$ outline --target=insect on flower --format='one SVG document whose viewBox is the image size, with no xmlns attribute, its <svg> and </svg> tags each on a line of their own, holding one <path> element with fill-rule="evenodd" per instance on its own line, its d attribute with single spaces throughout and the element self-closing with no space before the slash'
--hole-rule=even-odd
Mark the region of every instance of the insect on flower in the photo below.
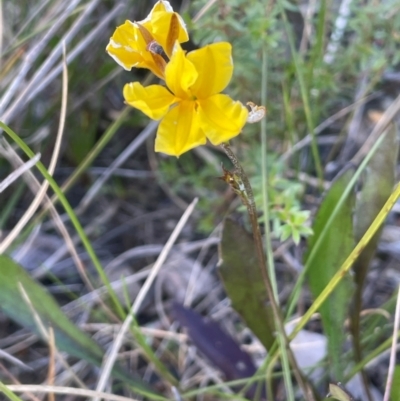
<svg viewBox="0 0 400 401">
<path fill-rule="evenodd" d="M 185 24 L 183 20 L 179 14 L 175 12 L 168 1 L 158 1 L 153 8 L 150 13 L 144 20 L 136 22 L 126 21 L 116 29 L 107 46 L 106 50 L 111 57 L 126 70 L 130 70 L 134 67 L 139 68 L 148 68 L 159 78 L 164 79 L 164 73 L 166 62 L 163 56 L 171 57 L 172 52 L 175 41 L 181 43 L 185 42 L 189 39 Z"/>
<path fill-rule="evenodd" d="M 265 117 L 266 113 L 266 109 L 265 106 L 258 106 L 252 102 L 247 102 L 246 104 L 250 107 L 251 111 L 249 113 L 247 120 L 248 123 L 255 123 L 261 121 L 261 119 Z"/>
</svg>

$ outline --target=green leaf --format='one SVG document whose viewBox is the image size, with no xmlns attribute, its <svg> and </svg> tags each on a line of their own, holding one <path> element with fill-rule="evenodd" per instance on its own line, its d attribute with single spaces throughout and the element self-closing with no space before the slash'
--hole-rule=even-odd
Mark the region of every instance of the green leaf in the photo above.
<svg viewBox="0 0 400 401">
<path fill-rule="evenodd" d="M 219 272 L 228 297 L 231 299 L 232 307 L 236 310 L 256 336 L 257 336 L 268 351 L 274 342 L 274 322 L 272 310 L 268 304 L 268 297 L 263 283 L 263 279 L 259 269 L 258 264 L 255 245 L 252 237 L 240 226 L 231 219 L 227 219 L 224 224 L 220 246 L 220 253 L 222 261 L 219 268 Z"/>
<path fill-rule="evenodd" d="M 294 238 L 294 230 L 292 230 L 292 227 L 288 225 L 282 225 L 281 228 L 281 232 L 280 239 L 282 242 L 289 238 L 289 237 L 293 235 Z"/>
<path fill-rule="evenodd" d="M 383 141 L 367 165 L 363 178 L 361 191 L 356 202 L 355 216 L 354 221 L 354 229 L 355 241 L 359 241 L 371 224 L 383 206 L 390 195 L 395 184 L 395 174 L 399 145 L 396 127 L 392 123 L 386 131 Z M 378 243 L 381 231 L 378 231 L 361 253 L 353 267 L 356 288 L 351 317 L 351 323 L 356 360 L 357 362 L 362 359 L 362 355 L 360 343 L 360 313 L 362 309 L 362 294 L 365 280 L 371 260 L 375 253 Z"/>
<path fill-rule="evenodd" d="M 392 382 L 392 386 L 390 394 L 390 399 L 393 400 L 400 400 L 400 365 L 396 365 L 395 367 L 394 374 Z"/>
<path fill-rule="evenodd" d="M 316 299 L 343 263 L 354 247 L 353 230 L 353 209 L 355 196 L 352 191 L 338 212 L 322 242 L 317 250 L 307 273 L 311 292 Z M 328 340 L 328 354 L 330 361 L 331 373 L 336 380 L 342 380 L 345 370 L 343 364 L 342 349 L 345 338 L 344 322 L 346 318 L 352 291 L 351 280 L 347 276 L 342 278 L 341 282 L 320 309 L 324 330 Z M 353 168 L 347 170 L 333 182 L 331 187 L 322 202 L 315 218 L 313 226 L 314 235 L 309 238 L 307 251 L 304 257 L 306 261 L 329 218 L 331 213 L 354 174 Z"/>
<path fill-rule="evenodd" d="M 356 202 L 354 225 L 355 240 L 359 241 L 371 224 L 392 192 L 395 182 L 395 172 L 399 146 L 396 127 L 392 124 L 387 131 L 384 140 L 367 165 L 362 184 L 362 189 Z M 365 276 L 365 272 L 376 249 L 380 233 L 379 231 L 375 236 L 368 244 L 361 254 L 357 262 L 353 268 L 355 272 L 357 280 Z"/>
<path fill-rule="evenodd" d="M 299 244 L 300 240 L 300 234 L 298 230 L 294 229 L 293 230 L 292 235 L 294 243 L 297 245 Z"/>
<path fill-rule="evenodd" d="M 54 299 L 45 288 L 31 278 L 24 268 L 5 255 L 0 255 L 0 307 L 7 316 L 22 326 L 35 333 L 40 339 L 44 337 L 35 320 L 32 309 L 36 312 L 45 328 L 52 327 L 54 331 L 56 346 L 60 351 L 64 351 L 73 356 L 87 361 L 98 366 L 102 363 L 104 353 L 100 346 L 70 321 L 64 314 Z M 145 383 L 138 379 L 133 378 L 120 367 L 116 366 L 113 372 L 114 376 L 135 387 L 135 391 L 145 394 L 154 394 Z M 24 298 L 20 289 L 22 285 L 31 305 L 31 307 Z"/>
</svg>

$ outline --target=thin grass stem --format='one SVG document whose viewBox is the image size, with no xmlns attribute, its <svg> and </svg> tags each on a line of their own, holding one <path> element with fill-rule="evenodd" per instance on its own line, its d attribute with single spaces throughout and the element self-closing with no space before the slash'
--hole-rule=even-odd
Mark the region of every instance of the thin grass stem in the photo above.
<svg viewBox="0 0 400 401">
<path fill-rule="evenodd" d="M 296 51 L 294 44 L 293 35 L 287 19 L 287 17 L 281 0 L 278 3 L 281 9 L 281 13 L 283 20 L 295 68 L 300 89 L 306 120 L 307 128 L 311 135 L 312 140 L 311 143 L 311 147 L 317 175 L 321 183 L 323 179 L 323 171 L 314 128 L 313 116 L 311 111 L 309 97 L 303 73 L 303 63 Z"/>
<path fill-rule="evenodd" d="M 279 300 L 273 253 L 271 232 L 270 227 L 269 198 L 269 178 L 267 160 L 267 123 L 266 117 L 261 120 L 260 137 L 261 135 L 261 162 L 263 205 L 262 203 L 265 241 L 265 246 L 267 258 L 267 266 L 272 288 L 273 296 L 278 308 L 279 306 Z M 284 380 L 287 400 L 292 401 L 295 399 L 293 385 L 291 378 L 290 367 L 285 340 L 282 335 L 278 335 L 278 342 L 280 347 Z M 262 41 L 262 69 L 261 92 L 261 104 L 265 105 L 267 101 L 267 82 L 268 60 L 267 51 L 265 41 Z M 275 322 L 275 326 L 279 327 L 279 323 Z"/>
</svg>

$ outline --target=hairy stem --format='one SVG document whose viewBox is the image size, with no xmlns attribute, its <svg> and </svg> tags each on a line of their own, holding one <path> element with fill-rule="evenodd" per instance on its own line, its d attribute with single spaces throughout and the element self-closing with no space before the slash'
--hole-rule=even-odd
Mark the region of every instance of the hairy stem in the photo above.
<svg viewBox="0 0 400 401">
<path fill-rule="evenodd" d="M 306 400 L 310 401 L 314 401 L 315 397 L 311 387 L 302 376 L 290 347 L 288 338 L 286 334 L 281 312 L 275 298 L 272 284 L 269 276 L 267 272 L 267 267 L 260 228 L 258 222 L 258 216 L 252 188 L 247 176 L 237 158 L 227 142 L 220 145 L 235 167 L 235 171 L 231 178 L 231 186 L 234 190 L 241 198 L 242 202 L 246 206 L 250 220 L 254 239 L 256 247 L 258 263 L 263 280 L 272 309 L 274 315 L 275 321 L 279 335 L 283 340 L 283 344 L 286 349 L 294 374 L 299 385 L 301 387 Z M 239 178 L 238 182 L 232 182 L 236 176 Z"/>
</svg>

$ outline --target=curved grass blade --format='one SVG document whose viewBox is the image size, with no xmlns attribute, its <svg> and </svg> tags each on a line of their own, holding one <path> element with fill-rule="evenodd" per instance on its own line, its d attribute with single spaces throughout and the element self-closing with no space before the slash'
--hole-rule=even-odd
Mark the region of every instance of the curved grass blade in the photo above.
<svg viewBox="0 0 400 401">
<path fill-rule="evenodd" d="M 57 349 L 66 352 L 70 355 L 87 361 L 95 365 L 100 366 L 104 357 L 104 353 L 100 346 L 70 321 L 64 314 L 54 299 L 45 288 L 32 279 L 22 267 L 7 256 L 0 254 L 0 307 L 9 318 L 31 331 L 43 339 L 43 334 L 37 325 L 31 310 L 32 306 L 46 329 L 53 327 Z M 119 366 L 113 372 L 114 377 L 118 378 L 130 385 L 139 393 L 147 395 L 153 399 L 155 394 L 146 384 L 139 379 L 134 378 Z M 31 307 L 26 302 L 20 290 L 21 285 L 30 301 Z"/>
<path fill-rule="evenodd" d="M 36 165 L 36 166 L 45 179 L 47 180 L 54 191 L 57 195 L 61 202 L 84 246 L 98 274 L 105 285 L 116 309 L 122 319 L 125 315 L 123 309 L 110 283 L 92 246 L 75 213 L 64 194 L 44 165 L 39 160 Z M 0 128 L 4 130 L 15 143 L 23 150 L 25 154 L 31 158 L 34 158 L 34 153 L 18 135 L 9 127 L 0 120 Z"/>
<path fill-rule="evenodd" d="M 354 246 L 353 227 L 353 210 L 355 198 L 355 193 L 351 192 L 341 207 L 317 251 L 309 268 L 308 275 L 310 289 L 315 299 L 322 292 L 343 263 L 346 257 L 352 250 Z M 344 372 L 342 353 L 342 348 L 345 340 L 344 323 L 348 312 L 348 308 L 352 293 L 351 279 L 345 276 L 320 309 L 324 330 L 328 339 L 328 356 L 330 360 L 331 374 L 336 380 L 342 380 Z M 306 261 L 326 224 L 331 213 L 354 174 L 354 168 L 347 168 L 333 183 L 326 195 L 317 213 L 313 227 L 314 235 L 308 240 L 308 247 L 305 257 Z"/>
</svg>

